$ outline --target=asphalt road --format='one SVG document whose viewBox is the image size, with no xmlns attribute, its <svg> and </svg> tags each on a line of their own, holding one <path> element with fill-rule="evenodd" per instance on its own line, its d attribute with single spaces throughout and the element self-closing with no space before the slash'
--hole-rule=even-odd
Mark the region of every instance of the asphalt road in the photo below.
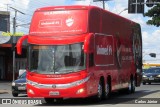
<svg viewBox="0 0 160 107">
<path fill-rule="evenodd" d="M 35 104 L 34 106 L 39 106 L 37 107 L 46 106 L 59 106 L 72 107 L 70 106 L 83 107 L 81 106 L 85 107 L 89 106 L 102 107 L 106 106 L 115 107 L 130 107 L 134 106 L 143 107 L 159 107 L 160 103 L 158 104 L 157 105 L 156 101 L 160 102 L 160 82 L 159 84 L 143 85 L 140 86 L 142 87 L 137 87 L 136 90 L 137 91 L 133 94 L 127 94 L 124 92 L 116 92 L 112 93 L 111 97 L 110 99 L 99 102 L 95 102 L 94 100 L 90 99 L 67 99 L 59 103 L 51 104 Z M 0 98 L 14 98 L 11 94 L 11 83 L 8 82 L 4 83 L 0 82 Z M 19 98 L 26 98 L 26 95 L 19 95 L 18 99 Z M 32 104 L 30 105 L 23 105 L 23 107 L 33 106 L 34 105 Z M 2 105 L 8 107 L 12 105 Z M 16 104 L 12 106 L 16 107 L 18 105 Z M 148 100 L 151 101 L 151 104 L 149 104 Z M 155 98 L 157 99 L 152 99 Z"/>
</svg>

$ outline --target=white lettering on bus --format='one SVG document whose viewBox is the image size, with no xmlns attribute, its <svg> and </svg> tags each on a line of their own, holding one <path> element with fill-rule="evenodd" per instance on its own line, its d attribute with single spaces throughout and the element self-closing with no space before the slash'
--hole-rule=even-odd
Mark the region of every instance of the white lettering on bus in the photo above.
<svg viewBox="0 0 160 107">
<path fill-rule="evenodd" d="M 62 19 L 48 19 L 44 20 L 40 20 L 39 25 L 39 27 L 60 27 L 62 25 L 61 20 Z"/>
<path fill-rule="evenodd" d="M 107 45 L 107 47 L 106 48 L 100 47 L 98 44 L 97 46 L 97 55 L 112 55 L 112 46 L 111 45 Z"/>
<path fill-rule="evenodd" d="M 70 11 L 47 11 L 49 12 L 44 12 L 44 15 L 51 15 L 64 14 L 70 14 Z"/>
<path fill-rule="evenodd" d="M 58 21 L 54 21 L 50 22 L 42 22 L 41 25 L 59 25 L 61 23 Z"/>
</svg>

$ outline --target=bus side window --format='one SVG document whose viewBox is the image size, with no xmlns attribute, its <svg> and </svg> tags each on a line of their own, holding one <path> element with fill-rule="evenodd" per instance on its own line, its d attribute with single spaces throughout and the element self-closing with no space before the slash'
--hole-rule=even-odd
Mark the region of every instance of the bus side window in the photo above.
<svg viewBox="0 0 160 107">
<path fill-rule="evenodd" d="M 91 53 L 89 55 L 89 67 L 95 66 L 94 65 L 94 55 L 95 54 Z"/>
</svg>

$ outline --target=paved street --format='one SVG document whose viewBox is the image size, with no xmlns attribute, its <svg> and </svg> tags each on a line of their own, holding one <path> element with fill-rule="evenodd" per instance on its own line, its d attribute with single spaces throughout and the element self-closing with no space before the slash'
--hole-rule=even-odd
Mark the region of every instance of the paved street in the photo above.
<svg viewBox="0 0 160 107">
<path fill-rule="evenodd" d="M 11 94 L 11 82 L 9 81 L 0 81 L 0 98 L 3 97 L 1 98 L 6 97 L 12 97 Z"/>
<path fill-rule="evenodd" d="M 127 106 L 125 107 L 131 106 L 129 107 L 136 106 L 142 106 L 142 104 L 135 104 L 138 98 L 150 98 L 148 99 L 156 98 L 160 98 L 160 84 L 152 84 L 150 85 L 141 85 L 141 87 L 137 87 L 136 90 L 137 91 L 133 94 L 117 93 L 119 92 L 112 93 L 112 95 L 110 99 L 109 100 L 105 100 L 98 103 L 91 101 L 93 100 L 76 99 L 68 99 L 63 101 L 63 102 L 55 104 L 49 105 L 48 104 L 36 105 L 37 106 L 78 106 L 93 106 L 100 107 L 105 106 L 122 107 L 120 106 L 124 107 Z M 11 94 L 11 82 L 0 82 L 0 98 L 13 98 Z M 143 104 L 143 106 L 148 107 L 150 107 L 151 105 L 149 104 Z M 26 98 L 26 95 L 21 95 L 18 97 L 22 98 Z M 152 106 L 153 107 L 158 107 L 158 104 L 152 104 Z M 25 106 L 28 107 L 28 105 L 22 105 L 25 107 Z M 11 105 L 4 105 L 9 107 Z M 16 106 L 15 104 L 14 106 Z"/>
</svg>

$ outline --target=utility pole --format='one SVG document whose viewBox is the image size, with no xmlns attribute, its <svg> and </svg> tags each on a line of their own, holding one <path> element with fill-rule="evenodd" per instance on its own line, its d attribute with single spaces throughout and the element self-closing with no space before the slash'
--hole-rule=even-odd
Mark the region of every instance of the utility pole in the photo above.
<svg viewBox="0 0 160 107">
<path fill-rule="evenodd" d="M 103 7 L 104 10 L 105 8 L 105 1 L 111 1 L 109 0 L 93 0 L 93 2 L 97 2 L 102 1 Z"/>
<path fill-rule="evenodd" d="M 119 15 L 123 12 L 129 9 L 127 8 L 124 9 L 118 13 Z"/>
<path fill-rule="evenodd" d="M 16 38 L 14 38 L 14 36 L 16 32 L 16 26 L 17 12 L 18 12 L 25 15 L 26 14 L 12 7 L 9 7 L 15 11 L 15 15 L 13 19 L 13 29 L 12 42 L 13 56 L 13 82 L 15 79 L 15 48 L 16 42 Z"/>
<path fill-rule="evenodd" d="M 104 0 L 102 1 L 103 7 L 104 10 L 105 8 L 105 1 Z"/>
<path fill-rule="evenodd" d="M 3 4 L 7 6 L 7 11 L 9 11 L 9 5 L 12 5 L 10 4 Z"/>
</svg>

